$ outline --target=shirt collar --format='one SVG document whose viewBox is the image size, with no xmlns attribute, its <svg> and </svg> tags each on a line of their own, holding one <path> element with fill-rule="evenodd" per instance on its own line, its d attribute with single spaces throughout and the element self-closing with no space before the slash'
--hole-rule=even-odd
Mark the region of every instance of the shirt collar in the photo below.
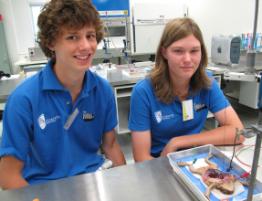
<svg viewBox="0 0 262 201">
<path fill-rule="evenodd" d="M 63 91 L 67 89 L 60 83 L 60 82 L 55 74 L 53 70 L 53 65 L 54 63 L 51 59 L 46 65 L 44 69 L 43 70 L 43 90 L 61 90 Z M 91 90 L 96 87 L 97 84 L 97 80 L 94 74 L 89 70 L 87 70 L 84 77 L 83 86 L 81 94 L 84 95 L 88 95 Z"/>
<path fill-rule="evenodd" d="M 97 79 L 95 75 L 89 70 L 87 70 L 85 74 L 84 80 L 83 82 L 83 86 L 81 94 L 84 96 L 88 96 L 90 91 L 94 89 L 97 85 Z"/>
<path fill-rule="evenodd" d="M 64 86 L 60 83 L 55 74 L 53 70 L 53 66 L 54 62 L 52 60 L 48 61 L 48 62 L 43 70 L 43 90 L 65 90 Z"/>
</svg>

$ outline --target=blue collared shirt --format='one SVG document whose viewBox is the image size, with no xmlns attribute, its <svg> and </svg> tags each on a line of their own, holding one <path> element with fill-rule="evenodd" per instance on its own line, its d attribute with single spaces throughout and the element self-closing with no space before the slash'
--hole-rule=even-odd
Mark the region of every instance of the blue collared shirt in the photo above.
<svg viewBox="0 0 262 201">
<path fill-rule="evenodd" d="M 207 117 L 208 111 L 215 113 L 229 106 L 229 103 L 215 80 L 212 80 L 210 88 L 201 90 L 193 95 L 186 98 L 192 100 L 193 114 L 194 118 L 191 120 L 183 121 L 182 114 L 182 102 L 176 99 L 168 105 L 160 101 L 155 95 L 153 87 L 150 79 L 146 78 L 136 84 L 132 91 L 129 121 L 129 129 L 132 131 L 151 131 L 151 154 L 154 156 L 158 156 L 170 139 L 177 136 L 195 134 L 200 133 L 204 126 Z"/>
<path fill-rule="evenodd" d="M 11 155 L 24 162 L 23 177 L 30 183 L 38 183 L 42 181 L 51 180 L 93 171 L 97 170 L 104 161 L 103 157 L 97 153 L 102 142 L 102 137 L 104 133 L 113 130 L 117 124 L 115 101 L 111 86 L 107 81 L 88 70 L 85 74 L 83 86 L 82 90 L 76 101 L 73 103 L 69 92 L 58 80 L 52 69 L 52 64 L 50 61 L 43 70 L 26 80 L 19 86 L 14 91 L 9 97 L 5 109 L 3 121 L 3 133 L 2 144 L 0 150 L 0 157 L 7 155 Z"/>
</svg>

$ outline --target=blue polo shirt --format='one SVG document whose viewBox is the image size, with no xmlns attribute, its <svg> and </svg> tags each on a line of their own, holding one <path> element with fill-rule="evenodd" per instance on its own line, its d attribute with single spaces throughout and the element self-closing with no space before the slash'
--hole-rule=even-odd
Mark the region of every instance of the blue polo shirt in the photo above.
<svg viewBox="0 0 262 201">
<path fill-rule="evenodd" d="M 103 157 L 97 153 L 102 141 L 103 134 L 114 129 L 117 124 L 115 101 L 111 86 L 107 81 L 88 70 L 85 74 L 83 86 L 82 90 L 77 100 L 73 103 L 69 92 L 58 80 L 52 69 L 52 64 L 50 61 L 44 69 L 37 74 L 27 79 L 19 86 L 14 91 L 9 97 L 5 109 L 3 121 L 3 136 L 0 151 L 0 157 L 7 155 L 11 155 L 24 162 L 24 166 L 22 175 L 30 184 L 48 180 L 51 180 L 94 171 L 98 169 L 104 161 Z"/>
<path fill-rule="evenodd" d="M 229 102 L 223 94 L 215 80 L 212 80 L 211 87 L 207 89 L 203 89 L 192 96 L 190 96 L 186 99 L 192 99 L 193 103 L 193 112 L 194 118 L 191 120 L 183 121 L 182 116 L 182 102 L 176 99 L 168 105 L 158 100 L 154 93 L 153 87 L 150 79 L 146 78 L 135 85 L 132 92 L 130 105 L 129 128 L 132 131 L 145 131 L 149 130 L 151 133 L 151 154 L 154 156 L 158 156 L 170 139 L 177 136 L 195 134 L 200 133 L 204 126 L 208 114 L 208 110 L 215 113 L 229 106 Z"/>
</svg>

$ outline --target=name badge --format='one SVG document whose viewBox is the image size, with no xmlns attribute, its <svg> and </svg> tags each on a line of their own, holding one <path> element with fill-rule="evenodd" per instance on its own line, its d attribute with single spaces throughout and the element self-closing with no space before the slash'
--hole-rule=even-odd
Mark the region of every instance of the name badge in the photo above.
<svg viewBox="0 0 262 201">
<path fill-rule="evenodd" d="M 70 128 L 77 116 L 79 112 L 78 108 L 75 108 L 75 110 L 73 112 L 68 118 L 64 126 L 64 129 L 67 130 Z"/>
<path fill-rule="evenodd" d="M 95 117 L 95 115 L 91 113 L 84 112 L 82 116 L 82 119 L 85 121 L 92 121 Z"/>
<path fill-rule="evenodd" d="M 182 101 L 182 109 L 183 121 L 193 120 L 192 119 L 194 118 L 193 107 L 193 102 L 191 98 L 190 100 L 188 100 Z"/>
</svg>

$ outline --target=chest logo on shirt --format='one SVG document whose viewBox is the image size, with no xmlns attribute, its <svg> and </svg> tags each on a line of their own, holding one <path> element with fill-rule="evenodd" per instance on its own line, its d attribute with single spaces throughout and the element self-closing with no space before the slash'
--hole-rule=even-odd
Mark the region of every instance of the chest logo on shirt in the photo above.
<svg viewBox="0 0 262 201">
<path fill-rule="evenodd" d="M 45 118 L 44 114 L 41 114 L 38 119 L 38 121 L 39 127 L 43 130 L 46 126 Z"/>
<path fill-rule="evenodd" d="M 159 123 L 160 123 L 165 120 L 173 119 L 175 116 L 173 113 L 169 114 L 163 115 L 161 110 L 154 112 L 155 118 L 158 124 Z"/>
<path fill-rule="evenodd" d="M 155 114 L 155 116 L 157 123 L 160 123 L 162 120 L 162 112 L 161 111 L 157 111 L 153 114 Z"/>
<path fill-rule="evenodd" d="M 39 126 L 42 130 L 45 129 L 48 124 L 55 123 L 58 119 L 62 118 L 58 115 L 57 115 L 48 119 L 46 119 L 44 114 L 41 114 L 38 118 L 38 122 Z"/>
</svg>

